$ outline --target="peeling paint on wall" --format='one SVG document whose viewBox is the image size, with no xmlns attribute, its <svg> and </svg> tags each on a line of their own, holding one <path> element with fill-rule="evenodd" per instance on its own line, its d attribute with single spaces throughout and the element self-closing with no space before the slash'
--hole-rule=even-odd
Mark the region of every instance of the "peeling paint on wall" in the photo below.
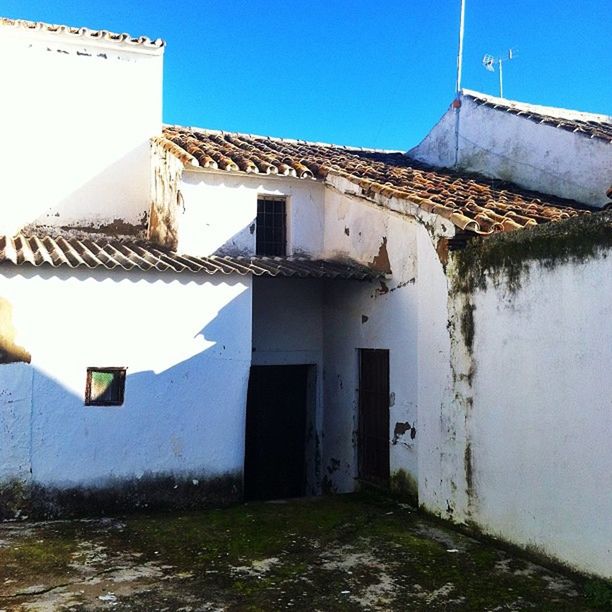
<svg viewBox="0 0 612 612">
<path fill-rule="evenodd" d="M 391 267 L 387 247 L 387 238 L 388 237 L 384 236 L 380 245 L 379 250 L 377 254 L 373 259 L 371 263 L 371 267 L 376 270 L 383 272 L 387 274 L 392 274 Z"/>
<path fill-rule="evenodd" d="M 11 304 L 4 298 L 0 298 L 0 364 L 5 364 L 18 362 L 31 363 L 31 354 L 24 348 L 15 344 L 16 331 L 13 322 L 13 309 Z"/>
<path fill-rule="evenodd" d="M 147 223 L 148 215 L 144 212 L 141 224 L 134 224 L 120 218 L 114 218 L 111 222 L 104 224 L 98 224 L 92 223 L 86 226 L 82 225 L 60 226 L 59 230 L 64 230 L 68 232 L 73 232 L 98 233 L 113 236 L 130 236 L 143 238 L 147 227 Z"/>
<path fill-rule="evenodd" d="M 408 422 L 396 422 L 394 429 L 394 434 L 392 440 L 392 444 L 396 445 L 404 435 L 409 434 L 410 440 L 414 440 L 416 437 L 416 426 L 412 425 Z"/>
<path fill-rule="evenodd" d="M 438 239 L 436 246 L 436 251 L 441 262 L 444 268 L 448 264 L 449 248 L 449 242 L 448 238 L 441 237 L 443 238 Z"/>
</svg>

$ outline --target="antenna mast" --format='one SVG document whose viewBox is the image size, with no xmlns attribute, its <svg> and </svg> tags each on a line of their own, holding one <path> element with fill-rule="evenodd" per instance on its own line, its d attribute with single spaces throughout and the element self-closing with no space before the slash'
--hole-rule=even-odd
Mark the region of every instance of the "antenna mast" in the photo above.
<svg viewBox="0 0 612 612">
<path fill-rule="evenodd" d="M 503 99 L 503 64 L 505 61 L 509 61 L 515 58 L 517 54 L 516 50 L 510 49 L 508 50 L 507 58 L 495 57 L 489 54 L 485 54 L 482 59 L 482 64 L 485 69 L 491 72 L 495 72 L 495 64 L 498 64 L 499 74 L 499 97 Z"/>
<path fill-rule="evenodd" d="M 461 87 L 462 70 L 463 50 L 464 27 L 465 17 L 465 6 L 466 0 L 461 0 L 460 22 L 459 33 L 459 39 L 457 61 L 456 97 L 459 98 Z"/>
</svg>

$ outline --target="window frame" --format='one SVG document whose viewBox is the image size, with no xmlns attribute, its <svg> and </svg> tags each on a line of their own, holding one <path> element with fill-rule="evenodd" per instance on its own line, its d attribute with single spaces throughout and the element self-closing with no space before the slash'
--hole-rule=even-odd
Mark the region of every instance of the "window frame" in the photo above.
<svg viewBox="0 0 612 612">
<path fill-rule="evenodd" d="M 101 367 L 97 366 L 87 368 L 84 406 L 119 406 L 123 405 L 125 399 L 126 367 Z M 106 400 L 92 399 L 91 393 L 92 383 L 92 374 L 95 372 L 110 373 L 119 375 L 117 381 L 118 387 L 117 399 L 111 400 Z"/>
<path fill-rule="evenodd" d="M 255 255 L 259 257 L 285 257 L 289 256 L 289 225 L 288 221 L 289 217 L 289 198 L 284 195 L 261 193 L 257 195 L 257 206 L 255 228 Z M 283 206 L 283 211 L 282 242 L 280 250 L 281 254 L 272 254 L 260 251 L 258 247 L 258 237 L 262 237 L 259 232 L 260 226 L 259 220 L 260 216 L 259 209 L 259 203 L 264 202 L 280 202 Z M 266 241 L 266 245 L 270 245 L 270 241 Z"/>
</svg>

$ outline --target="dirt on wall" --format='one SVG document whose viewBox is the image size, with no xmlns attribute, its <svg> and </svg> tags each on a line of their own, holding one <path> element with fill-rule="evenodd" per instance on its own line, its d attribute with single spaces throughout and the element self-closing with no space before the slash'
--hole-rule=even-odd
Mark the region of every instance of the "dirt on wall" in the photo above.
<svg viewBox="0 0 612 612">
<path fill-rule="evenodd" d="M 31 354 L 24 348 L 15 343 L 16 331 L 13 321 L 13 308 L 11 303 L 4 298 L 0 298 L 0 365 L 5 364 L 18 362 L 31 363 Z"/>
</svg>

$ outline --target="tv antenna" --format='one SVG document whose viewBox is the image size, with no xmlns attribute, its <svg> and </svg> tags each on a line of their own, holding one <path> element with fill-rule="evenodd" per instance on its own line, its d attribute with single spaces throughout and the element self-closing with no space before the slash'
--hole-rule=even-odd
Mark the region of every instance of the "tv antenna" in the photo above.
<svg viewBox="0 0 612 612">
<path fill-rule="evenodd" d="M 499 73 L 499 97 L 503 99 L 503 66 L 504 62 L 510 61 L 517 57 L 517 51 L 513 49 L 509 49 L 506 57 L 496 57 L 489 54 L 485 54 L 482 59 L 482 64 L 485 69 L 491 72 L 495 72 L 495 67 L 497 64 Z"/>
</svg>

